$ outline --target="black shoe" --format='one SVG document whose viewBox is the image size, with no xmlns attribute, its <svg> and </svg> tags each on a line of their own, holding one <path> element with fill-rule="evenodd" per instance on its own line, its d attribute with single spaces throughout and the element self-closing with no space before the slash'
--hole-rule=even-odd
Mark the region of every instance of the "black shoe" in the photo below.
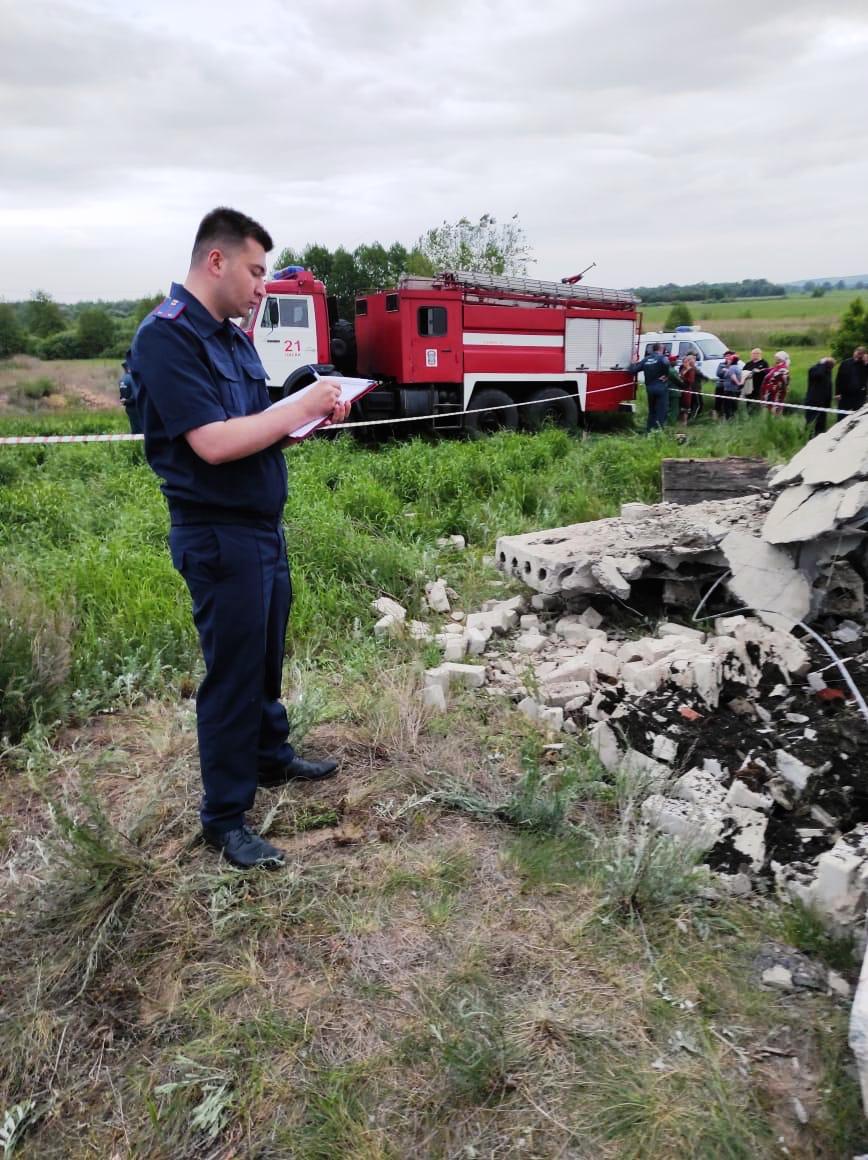
<svg viewBox="0 0 868 1160">
<path fill-rule="evenodd" d="M 266 868 L 275 868 L 285 865 L 285 854 L 247 827 L 243 825 L 238 828 L 225 832 L 218 832 L 204 827 L 202 833 L 205 843 L 222 853 L 227 860 L 234 865 L 245 869 L 261 867 Z"/>
<path fill-rule="evenodd" d="M 262 767 L 259 772 L 259 786 L 268 788 L 280 786 L 294 780 L 316 781 L 330 777 L 336 772 L 338 763 L 334 760 L 330 759 L 319 761 L 308 761 L 296 755 L 291 762 L 281 765 Z"/>
</svg>

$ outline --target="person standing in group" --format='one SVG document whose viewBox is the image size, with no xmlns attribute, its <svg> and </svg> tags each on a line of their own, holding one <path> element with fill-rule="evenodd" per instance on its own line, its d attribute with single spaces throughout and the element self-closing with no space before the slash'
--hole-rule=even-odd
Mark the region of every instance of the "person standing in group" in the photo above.
<svg viewBox="0 0 868 1160">
<path fill-rule="evenodd" d="M 805 421 L 809 431 L 813 426 L 809 439 L 826 431 L 827 422 L 827 412 L 832 402 L 832 372 L 835 362 L 834 358 L 828 356 L 821 359 L 809 368 L 805 401 L 806 406 L 816 408 L 805 411 Z"/>
<path fill-rule="evenodd" d="M 790 358 L 786 352 L 778 351 L 775 355 L 775 364 L 764 376 L 760 400 L 771 405 L 768 409 L 778 416 L 782 414 L 784 409 L 782 405 L 786 399 L 790 382 Z"/>
<path fill-rule="evenodd" d="M 187 584 L 207 670 L 197 695 L 197 726 L 203 790 L 201 817 L 204 840 L 235 865 L 246 868 L 282 865 L 284 854 L 247 827 L 244 815 L 252 806 L 258 786 L 278 786 L 293 780 L 317 780 L 335 773 L 336 761 L 307 761 L 296 755 L 288 740 L 288 718 L 280 699 L 291 587 L 282 519 L 287 490 L 287 468 L 281 448 L 290 431 L 321 416 L 340 423 L 347 416 L 338 382 L 323 378 L 301 399 L 270 410 L 264 369 L 249 337 L 230 320 L 258 305 L 265 293 L 266 255 L 274 243 L 261 225 L 236 210 L 220 207 L 207 214 L 198 227 L 186 282 L 172 285 L 169 297 L 142 322 L 134 338 L 127 363 L 144 432 L 146 457 L 161 481 L 170 516 L 169 544 L 173 562 Z"/>
<path fill-rule="evenodd" d="M 865 404 L 868 393 L 868 352 L 865 347 L 859 346 L 854 349 L 852 357 L 843 360 L 839 366 L 835 381 L 835 393 L 839 412 L 838 419 L 844 418 L 846 414 L 859 409 Z"/>
<path fill-rule="evenodd" d="M 683 360 L 679 374 L 680 380 L 683 387 L 680 397 L 679 422 L 685 424 L 697 418 L 702 409 L 701 376 L 696 364 L 696 356 L 688 353 Z"/>
<path fill-rule="evenodd" d="M 627 368 L 629 373 L 634 374 L 643 372 L 648 405 L 647 432 L 657 429 L 664 429 L 668 418 L 669 404 L 669 379 L 671 366 L 669 360 L 662 352 L 661 343 L 652 343 L 650 351 L 643 359 L 633 363 Z"/>
<path fill-rule="evenodd" d="M 717 367 L 715 375 L 715 387 L 713 407 L 713 418 L 718 421 L 724 417 L 725 407 L 725 382 L 729 371 L 730 363 L 733 358 L 737 359 L 737 355 L 732 350 L 726 350 Z"/>
<path fill-rule="evenodd" d="M 744 396 L 746 400 L 760 399 L 766 372 L 770 369 L 768 363 L 762 356 L 762 351 L 759 347 L 751 350 L 751 357 L 744 365 L 745 376 L 750 375 L 750 384 L 748 393 Z"/>
<path fill-rule="evenodd" d="M 734 352 L 727 352 L 724 361 L 724 369 L 723 374 L 719 376 L 721 384 L 721 414 L 724 419 L 729 420 L 735 417 L 737 406 L 745 380 L 739 362 L 738 355 Z"/>
</svg>

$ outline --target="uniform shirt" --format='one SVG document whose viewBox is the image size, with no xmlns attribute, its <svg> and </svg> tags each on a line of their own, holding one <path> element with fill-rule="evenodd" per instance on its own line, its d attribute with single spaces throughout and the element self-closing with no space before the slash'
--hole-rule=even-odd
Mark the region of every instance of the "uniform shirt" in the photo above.
<svg viewBox="0 0 868 1160">
<path fill-rule="evenodd" d="M 671 366 L 668 358 L 660 352 L 653 352 L 638 362 L 631 364 L 628 369 L 630 373 L 644 372 L 646 388 L 652 386 L 664 384 L 668 379 Z"/>
<path fill-rule="evenodd" d="M 265 370 L 248 336 L 231 322 L 218 320 L 184 287 L 173 282 L 170 297 L 144 320 L 133 339 L 129 363 L 144 433 L 146 457 L 159 478 L 174 523 L 278 521 L 287 495 L 287 469 L 278 444 L 238 460 L 212 466 L 197 455 L 184 437 L 184 433 L 207 424 L 261 412 L 269 405 Z"/>
</svg>

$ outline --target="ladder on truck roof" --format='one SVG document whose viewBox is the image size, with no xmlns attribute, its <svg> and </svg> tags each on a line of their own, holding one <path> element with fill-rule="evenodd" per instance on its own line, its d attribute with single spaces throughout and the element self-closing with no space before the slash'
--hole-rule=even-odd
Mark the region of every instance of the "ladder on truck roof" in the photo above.
<svg viewBox="0 0 868 1160">
<path fill-rule="evenodd" d="M 571 305 L 594 305 L 617 309 L 627 309 L 637 306 L 641 300 L 630 291 L 619 290 L 549 281 L 517 276 L 495 275 L 480 272 L 464 271 L 443 271 L 432 279 L 403 275 L 398 284 L 403 288 L 441 287 L 446 288 L 454 286 L 483 297 L 507 296 L 515 299 Z"/>
</svg>

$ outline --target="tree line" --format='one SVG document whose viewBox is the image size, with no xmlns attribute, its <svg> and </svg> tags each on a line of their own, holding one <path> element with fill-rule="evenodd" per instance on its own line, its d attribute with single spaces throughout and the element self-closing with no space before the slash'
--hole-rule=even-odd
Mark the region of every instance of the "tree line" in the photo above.
<svg viewBox="0 0 868 1160">
<path fill-rule="evenodd" d="M 523 274 L 531 260 L 530 247 L 516 215 L 502 223 L 489 213 L 475 220 L 464 217 L 429 228 L 410 248 L 397 241 L 386 247 L 379 242 L 359 245 L 351 251 L 340 245 L 334 251 L 319 243 L 283 248 L 274 259 L 273 271 L 292 265 L 303 265 L 326 283 L 329 293 L 337 297 L 339 314 L 352 319 L 356 295 L 368 289 L 394 286 L 402 273 L 430 276 L 441 269 L 474 269 L 491 273 Z M 123 357 L 141 320 L 165 297 L 161 292 L 141 299 L 61 305 L 43 290 L 36 290 L 25 303 L 0 303 L 0 358 L 24 352 L 47 360 L 96 357 Z"/>
</svg>

